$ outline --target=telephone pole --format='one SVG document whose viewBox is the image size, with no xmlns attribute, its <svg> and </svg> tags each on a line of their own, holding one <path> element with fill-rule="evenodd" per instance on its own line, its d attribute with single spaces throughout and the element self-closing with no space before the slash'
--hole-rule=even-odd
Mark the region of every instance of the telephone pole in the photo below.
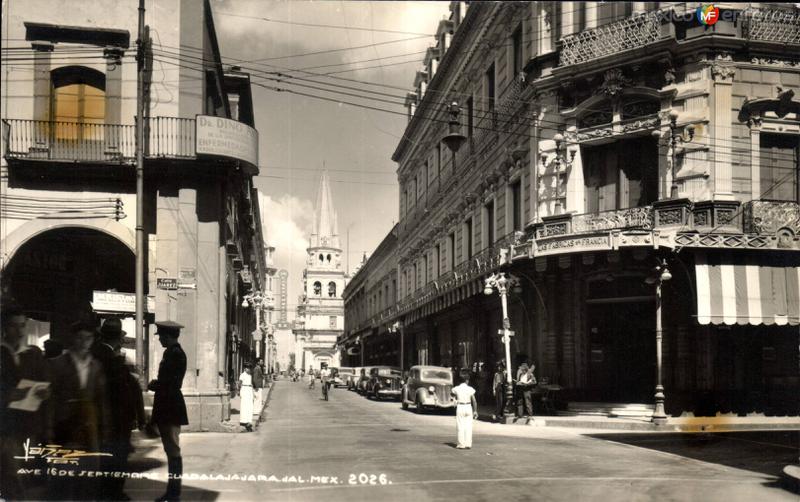
<svg viewBox="0 0 800 502">
<path fill-rule="evenodd" d="M 145 23 L 145 11 L 144 0 L 139 0 L 138 13 L 137 58 L 137 90 L 136 129 L 136 222 L 135 231 L 136 235 L 135 264 L 135 336 L 136 364 L 141 381 L 146 382 L 144 348 L 144 308 L 145 304 L 144 283 L 144 254 L 145 250 L 144 241 L 144 146 L 145 94 L 146 48 L 148 44 L 148 39 Z"/>
</svg>

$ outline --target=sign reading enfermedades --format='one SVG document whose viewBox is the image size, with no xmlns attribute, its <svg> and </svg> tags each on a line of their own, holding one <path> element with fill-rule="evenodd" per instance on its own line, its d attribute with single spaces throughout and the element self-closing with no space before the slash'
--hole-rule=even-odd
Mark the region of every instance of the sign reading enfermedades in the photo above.
<svg viewBox="0 0 800 502">
<path fill-rule="evenodd" d="M 253 128 L 241 122 L 226 118 L 202 115 L 197 115 L 196 120 L 196 153 L 220 156 L 241 160 L 255 166 L 258 166 L 258 132 Z"/>
</svg>

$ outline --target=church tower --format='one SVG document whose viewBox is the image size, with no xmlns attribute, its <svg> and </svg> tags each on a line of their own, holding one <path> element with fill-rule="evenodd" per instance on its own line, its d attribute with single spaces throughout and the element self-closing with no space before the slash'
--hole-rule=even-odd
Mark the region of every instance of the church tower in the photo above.
<svg viewBox="0 0 800 502">
<path fill-rule="evenodd" d="M 342 267 L 342 251 L 339 238 L 336 214 L 331 195 L 327 171 L 323 171 L 316 199 L 315 211 L 306 259 L 306 267 L 303 273 L 304 293 L 300 298 L 294 329 L 296 340 L 298 368 L 319 370 L 322 364 L 335 367 L 339 365 L 339 355 L 336 349 L 336 342 L 344 327 L 344 310 L 342 292 L 345 286 L 345 272 Z"/>
</svg>

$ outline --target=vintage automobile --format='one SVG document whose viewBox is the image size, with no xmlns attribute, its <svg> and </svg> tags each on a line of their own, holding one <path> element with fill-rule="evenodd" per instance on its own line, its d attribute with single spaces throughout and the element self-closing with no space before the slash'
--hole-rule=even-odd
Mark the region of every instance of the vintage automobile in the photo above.
<svg viewBox="0 0 800 502">
<path fill-rule="evenodd" d="M 346 381 L 348 390 L 357 390 L 357 384 L 361 374 L 361 367 L 354 367 L 352 375 L 348 377 Z"/>
<path fill-rule="evenodd" d="M 391 398 L 396 399 L 400 398 L 402 385 L 402 376 L 401 372 L 398 368 L 386 366 L 373 367 L 370 372 L 370 380 L 368 386 L 367 396 L 379 400 L 383 398 Z"/>
<path fill-rule="evenodd" d="M 354 368 L 348 367 L 342 367 L 338 369 L 338 373 L 334 380 L 335 386 L 340 387 L 349 387 L 349 381 L 354 374 L 355 376 L 355 372 Z"/>
<path fill-rule="evenodd" d="M 450 395 L 453 387 L 453 377 L 451 368 L 432 366 L 420 366 L 412 366 L 402 389 L 401 402 L 402 409 L 407 409 L 410 404 L 415 405 L 415 412 L 420 413 L 428 409 L 454 409 L 457 401 Z"/>
<path fill-rule="evenodd" d="M 369 389 L 369 386 L 371 371 L 373 367 L 364 367 L 360 369 L 363 370 L 363 374 L 359 375 L 356 381 L 356 388 L 355 390 L 361 394 L 366 394 Z"/>
</svg>

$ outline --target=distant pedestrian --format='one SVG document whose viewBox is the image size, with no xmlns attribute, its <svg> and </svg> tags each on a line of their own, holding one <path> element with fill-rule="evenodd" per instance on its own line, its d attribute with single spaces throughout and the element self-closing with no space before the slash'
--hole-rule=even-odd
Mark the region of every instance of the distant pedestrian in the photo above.
<svg viewBox="0 0 800 502">
<path fill-rule="evenodd" d="M 314 389 L 315 385 L 315 374 L 312 366 L 309 369 L 308 376 L 309 386 L 308 384 L 309 389 Z"/>
<path fill-rule="evenodd" d="M 533 373 L 534 365 L 526 368 L 525 372 L 521 374 L 518 383 L 522 396 L 522 400 L 519 405 L 519 414 L 528 417 L 533 416 L 533 402 L 532 397 L 534 388 L 537 382 Z"/>
<path fill-rule="evenodd" d="M 165 349 L 159 368 L 157 379 L 150 382 L 147 389 L 155 392 L 152 414 L 152 421 L 158 428 L 168 461 L 168 471 L 169 475 L 166 492 L 156 500 L 157 502 L 176 501 L 180 500 L 183 467 L 179 441 L 181 426 L 189 423 L 184 399 L 181 389 L 187 366 L 187 358 L 178 341 L 182 325 L 172 321 L 156 322 L 158 340 Z"/>
<path fill-rule="evenodd" d="M 478 418 L 478 411 L 475 395 L 475 389 L 469 385 L 469 381 L 470 375 L 469 371 L 463 370 L 460 375 L 463 382 L 452 389 L 451 393 L 456 399 L 457 404 L 456 413 L 457 436 L 458 442 L 456 448 L 461 449 L 470 449 L 472 446 L 472 432 L 473 420 Z"/>
<path fill-rule="evenodd" d="M 250 363 L 246 363 L 242 372 L 239 377 L 240 411 L 240 425 L 245 428 L 247 432 L 253 432 L 252 424 L 254 397 L 254 392 L 252 382 L 252 372 Z"/>
<path fill-rule="evenodd" d="M 503 362 L 499 360 L 493 378 L 492 388 L 495 401 L 495 421 L 501 421 L 504 414 L 505 397 L 507 380 L 507 373 Z"/>
<path fill-rule="evenodd" d="M 263 406 L 263 390 L 265 386 L 265 375 L 263 367 L 263 359 L 258 359 L 253 369 L 252 378 L 254 397 L 254 409 L 253 418 L 254 422 L 258 422 Z"/>
</svg>

